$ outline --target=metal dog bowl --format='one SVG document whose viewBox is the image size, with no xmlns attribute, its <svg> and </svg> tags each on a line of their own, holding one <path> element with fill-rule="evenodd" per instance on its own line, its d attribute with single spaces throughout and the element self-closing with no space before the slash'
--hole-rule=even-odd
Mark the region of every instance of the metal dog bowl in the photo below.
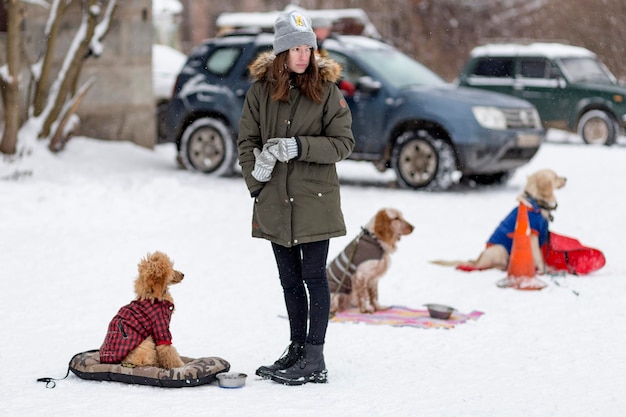
<svg viewBox="0 0 626 417">
<path fill-rule="evenodd" d="M 235 372 L 227 372 L 223 373 L 216 374 L 220 387 L 225 388 L 240 388 L 244 386 L 247 375 L 243 373 Z"/>
<path fill-rule="evenodd" d="M 429 312 L 430 317 L 438 319 L 442 319 L 445 320 L 449 319 L 452 313 L 455 309 L 449 306 L 438 304 L 425 304 Z"/>
</svg>

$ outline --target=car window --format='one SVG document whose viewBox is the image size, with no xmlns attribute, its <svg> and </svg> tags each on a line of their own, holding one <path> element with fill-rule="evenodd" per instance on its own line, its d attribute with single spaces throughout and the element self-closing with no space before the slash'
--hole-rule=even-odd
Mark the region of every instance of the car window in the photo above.
<svg viewBox="0 0 626 417">
<path fill-rule="evenodd" d="M 210 72 L 216 75 L 221 76 L 228 74 L 236 62 L 242 51 L 241 48 L 230 46 L 229 47 L 225 47 L 215 50 L 207 60 L 206 65 L 206 69 Z"/>
<path fill-rule="evenodd" d="M 332 51 L 327 51 L 330 59 L 331 58 L 342 66 L 342 77 L 351 83 L 356 84 L 359 78 L 365 75 L 365 72 L 346 56 L 342 54 Z"/>
<path fill-rule="evenodd" d="M 505 57 L 492 57 L 488 58 L 479 59 L 475 67 L 472 75 L 479 76 L 504 78 L 509 77 L 513 77 L 514 71 L 514 59 Z"/>
<path fill-rule="evenodd" d="M 573 58 L 562 58 L 561 61 L 569 78 L 574 82 L 591 81 L 610 83 L 613 83 L 614 77 L 604 65 L 594 58 L 584 57 L 577 57 Z"/>
<path fill-rule="evenodd" d="M 548 78 L 549 61 L 545 59 L 541 58 L 524 58 L 520 60 L 520 76 L 527 78 Z"/>
<path fill-rule="evenodd" d="M 188 59 L 186 65 L 194 69 L 200 68 L 201 67 L 206 55 L 209 48 L 207 44 L 200 44 L 192 50 L 188 56 Z"/>
<path fill-rule="evenodd" d="M 379 80 L 385 80 L 386 83 L 396 88 L 406 88 L 412 86 L 426 85 L 431 86 L 445 85 L 447 83 L 443 79 L 419 62 L 400 52 L 392 49 L 362 49 L 354 52 L 358 59 L 373 70 L 376 74 L 367 74 Z"/>
</svg>

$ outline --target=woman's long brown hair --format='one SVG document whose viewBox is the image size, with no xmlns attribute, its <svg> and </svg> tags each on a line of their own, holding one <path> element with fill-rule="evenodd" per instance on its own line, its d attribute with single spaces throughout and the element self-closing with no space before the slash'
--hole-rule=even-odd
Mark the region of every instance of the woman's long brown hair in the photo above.
<svg viewBox="0 0 626 417">
<path fill-rule="evenodd" d="M 319 67 L 318 67 L 314 51 L 312 49 L 308 67 L 303 74 L 294 74 L 293 81 L 295 86 L 301 89 L 302 94 L 319 105 L 322 101 L 322 90 L 323 86 L 320 80 Z M 292 74 L 288 69 L 289 49 L 277 55 L 272 64 L 270 70 L 270 79 L 276 80 L 273 86 L 272 100 L 285 101 L 289 101 L 290 82 L 292 78 Z"/>
</svg>

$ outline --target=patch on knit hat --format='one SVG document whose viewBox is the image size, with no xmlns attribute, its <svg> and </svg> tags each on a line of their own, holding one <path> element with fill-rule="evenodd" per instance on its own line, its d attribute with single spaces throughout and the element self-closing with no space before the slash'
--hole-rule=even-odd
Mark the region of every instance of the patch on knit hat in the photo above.
<svg viewBox="0 0 626 417">
<path fill-rule="evenodd" d="M 275 36 L 273 44 L 274 54 L 278 54 L 296 46 L 305 45 L 309 46 L 316 50 L 317 42 L 315 34 L 312 29 L 311 20 L 306 16 L 296 11 L 288 13 L 283 13 L 278 16 L 275 22 L 274 28 Z"/>
</svg>

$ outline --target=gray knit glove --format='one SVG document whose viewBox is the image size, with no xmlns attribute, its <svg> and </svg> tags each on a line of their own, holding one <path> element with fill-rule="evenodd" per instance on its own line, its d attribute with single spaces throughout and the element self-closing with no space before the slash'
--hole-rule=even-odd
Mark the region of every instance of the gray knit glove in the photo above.
<svg viewBox="0 0 626 417">
<path fill-rule="evenodd" d="M 269 145 L 268 149 L 278 160 L 282 162 L 286 162 L 294 158 L 298 157 L 298 145 L 297 140 L 293 137 L 289 138 L 272 138 L 267 141 L 268 146 Z"/>
<path fill-rule="evenodd" d="M 268 151 L 268 147 L 269 146 L 265 145 L 262 151 L 255 147 L 253 151 L 255 158 L 255 163 L 254 168 L 251 174 L 257 181 L 262 182 L 266 182 L 270 180 L 272 172 L 276 162 L 276 158 L 273 154 Z"/>
</svg>

